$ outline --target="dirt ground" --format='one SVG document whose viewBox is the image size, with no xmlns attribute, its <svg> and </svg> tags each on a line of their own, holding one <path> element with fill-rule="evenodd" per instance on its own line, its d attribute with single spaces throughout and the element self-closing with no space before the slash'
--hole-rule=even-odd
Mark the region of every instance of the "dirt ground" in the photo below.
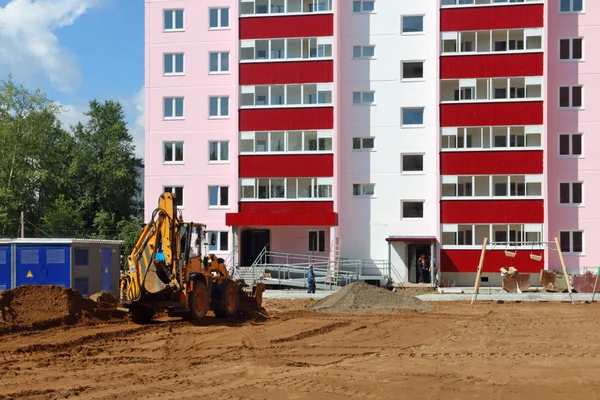
<svg viewBox="0 0 600 400">
<path fill-rule="evenodd" d="M 202 325 L 165 318 L 147 326 L 138 326 L 128 322 L 116 322 L 5 334 L 0 337 L 0 399 L 293 399 L 297 400 L 336 399 L 600 399 L 600 304 L 497 303 L 436 303 L 434 310 L 424 312 L 406 311 L 383 315 L 335 315 L 302 311 L 311 301 L 265 300 L 266 316 L 226 323 L 209 317 Z"/>
</svg>

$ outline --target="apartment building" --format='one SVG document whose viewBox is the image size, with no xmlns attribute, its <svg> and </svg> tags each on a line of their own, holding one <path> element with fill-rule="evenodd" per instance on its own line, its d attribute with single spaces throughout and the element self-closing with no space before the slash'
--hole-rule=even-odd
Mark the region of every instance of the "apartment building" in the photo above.
<svg viewBox="0 0 600 400">
<path fill-rule="evenodd" d="M 543 243 L 559 236 L 568 268 L 575 271 L 596 265 L 599 255 L 584 244 L 594 237 L 596 208 L 591 208 L 599 165 L 593 160 L 594 130 L 599 118 L 591 99 L 596 85 L 593 54 L 585 51 L 597 30 L 600 4 L 579 0 L 439 0 L 431 1 L 353 0 L 213 0 L 207 3 L 190 0 L 146 0 L 146 218 L 150 217 L 160 191 L 175 191 L 184 219 L 206 223 L 210 231 L 210 250 L 241 266 L 250 266 L 263 248 L 282 253 L 328 255 L 332 243 L 340 243 L 342 257 L 390 262 L 394 279 L 415 282 L 415 258 L 424 253 L 435 267 L 434 282 L 471 285 L 485 236 L 492 243 L 486 256 L 486 270 L 495 275 L 501 266 L 516 266 L 520 272 L 538 273 L 541 268 L 557 268 L 557 252 Z"/>
</svg>

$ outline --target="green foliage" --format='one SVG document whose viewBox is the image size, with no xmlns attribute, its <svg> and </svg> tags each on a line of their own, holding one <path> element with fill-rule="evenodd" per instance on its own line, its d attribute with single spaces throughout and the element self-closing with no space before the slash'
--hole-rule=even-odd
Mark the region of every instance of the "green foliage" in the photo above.
<svg viewBox="0 0 600 400">
<path fill-rule="evenodd" d="M 128 256 L 132 251 L 137 241 L 143 230 L 143 221 L 140 219 L 133 220 L 122 220 L 117 224 L 117 228 L 119 232 L 118 239 L 123 241 L 122 254 Z"/>
<path fill-rule="evenodd" d="M 127 129 L 122 105 L 114 101 L 90 101 L 86 124 L 79 123 L 68 133 L 57 119 L 61 108 L 39 91 L 31 92 L 16 83 L 10 78 L 0 83 L 0 237 L 14 237 L 18 233 L 20 212 L 24 211 L 26 220 L 26 236 L 73 237 L 93 237 L 134 241 L 133 235 L 139 234 L 140 221 L 134 219 L 141 213 L 140 190 L 137 181 L 137 176 L 143 164 L 141 159 L 135 157 L 133 140 Z"/>
</svg>

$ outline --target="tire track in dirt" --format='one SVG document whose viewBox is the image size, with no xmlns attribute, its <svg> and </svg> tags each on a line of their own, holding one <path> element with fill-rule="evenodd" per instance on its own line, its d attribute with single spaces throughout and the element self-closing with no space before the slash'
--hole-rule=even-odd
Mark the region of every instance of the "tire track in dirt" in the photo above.
<svg viewBox="0 0 600 400">
<path fill-rule="evenodd" d="M 340 321 L 338 322 L 332 323 L 319 328 L 304 331 L 298 334 L 292 336 L 270 340 L 272 341 L 269 342 L 275 344 L 280 343 L 286 343 L 306 339 L 314 336 L 326 334 L 331 332 L 337 329 L 345 327 L 351 325 L 351 322 L 347 321 Z"/>
</svg>

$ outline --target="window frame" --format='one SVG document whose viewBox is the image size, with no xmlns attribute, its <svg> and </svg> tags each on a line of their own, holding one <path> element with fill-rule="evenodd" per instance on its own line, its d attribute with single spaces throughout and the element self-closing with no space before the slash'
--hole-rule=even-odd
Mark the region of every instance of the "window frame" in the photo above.
<svg viewBox="0 0 600 400">
<path fill-rule="evenodd" d="M 357 60 L 363 60 L 376 59 L 375 48 L 377 47 L 374 45 L 369 44 L 367 45 L 354 45 L 352 48 L 352 59 Z M 364 53 L 364 49 L 366 48 L 373 48 L 373 56 L 365 56 Z M 356 55 L 355 57 L 354 50 L 359 47 L 361 55 L 357 57 Z"/>
<path fill-rule="evenodd" d="M 401 158 L 400 162 L 401 174 L 406 175 L 421 175 L 425 174 L 425 153 L 401 153 Z M 405 170 L 404 167 L 404 157 L 406 157 L 407 156 L 419 156 L 421 157 L 422 169 L 420 170 Z"/>
<path fill-rule="evenodd" d="M 208 209 L 217 209 L 230 208 L 231 192 L 229 185 L 208 185 Z M 217 188 L 217 203 L 219 204 L 213 205 L 211 203 L 211 188 Z M 222 189 L 226 187 L 227 197 L 227 204 L 221 204 L 222 196 Z"/>
<path fill-rule="evenodd" d="M 172 141 L 162 141 L 163 147 L 163 164 L 170 165 L 180 165 L 185 164 L 185 152 L 184 148 L 185 148 L 183 140 L 176 140 Z M 170 144 L 172 148 L 173 159 L 169 161 L 166 158 L 165 145 Z M 182 160 L 176 160 L 176 148 L 177 144 L 181 144 L 182 149 Z"/>
<path fill-rule="evenodd" d="M 424 31 L 425 25 L 425 15 L 423 14 L 408 14 L 404 15 L 401 15 L 401 19 L 400 23 L 401 27 L 400 34 L 403 35 L 424 35 L 425 33 L 425 29 Z M 422 25 L 422 30 L 420 31 L 405 31 L 404 29 L 405 23 L 404 18 L 407 17 L 421 17 Z"/>
<path fill-rule="evenodd" d="M 352 105 L 355 106 L 374 106 L 376 105 L 375 92 L 374 90 L 368 90 L 366 91 L 353 91 L 352 94 Z M 366 94 L 367 93 L 372 93 L 373 95 L 373 102 L 365 102 L 364 99 L 364 94 Z M 354 96 L 356 93 L 360 94 L 360 102 L 357 102 L 359 103 L 354 102 Z"/>
<path fill-rule="evenodd" d="M 558 202 L 559 206 L 570 207 L 585 207 L 585 202 L 584 181 L 558 181 Z M 574 203 L 574 184 L 581 184 L 581 203 Z M 569 194 L 568 197 L 569 197 L 568 202 L 565 203 L 561 202 L 561 193 L 562 185 L 568 185 Z"/>
<path fill-rule="evenodd" d="M 166 96 L 168 97 L 163 97 L 163 120 L 184 120 L 185 118 L 185 97 L 183 96 Z M 166 111 L 165 102 L 167 99 L 171 99 L 172 103 L 173 115 L 171 116 L 166 116 Z M 182 101 L 182 115 L 177 117 L 176 112 L 176 108 L 177 110 L 176 103 L 177 99 L 181 99 Z"/>
<path fill-rule="evenodd" d="M 208 62 L 209 66 L 208 71 L 209 75 L 218 75 L 231 74 L 230 53 L 229 51 L 209 51 Z M 217 70 L 212 72 L 211 68 L 211 54 L 217 54 Z M 222 70 L 223 64 L 223 55 L 226 54 L 228 58 L 227 64 L 228 70 Z"/>
<path fill-rule="evenodd" d="M 229 252 L 229 231 L 207 231 L 207 245 L 209 253 L 225 253 Z M 216 249 L 211 249 L 211 235 L 216 233 L 216 243 L 215 245 Z M 223 234 L 225 234 L 227 238 L 226 248 L 224 250 L 222 247 L 222 242 Z"/>
<path fill-rule="evenodd" d="M 584 97 L 583 84 L 577 84 L 575 85 L 562 85 L 558 87 L 558 98 L 559 102 L 558 106 L 560 110 L 584 110 Z M 563 88 L 569 88 L 569 106 L 560 106 L 560 90 Z M 573 88 L 580 87 L 581 89 L 581 106 L 573 106 Z"/>
<path fill-rule="evenodd" d="M 421 128 L 425 127 L 425 107 L 401 107 L 401 127 L 404 128 Z M 422 110 L 422 119 L 423 119 L 422 123 L 418 124 L 406 124 L 404 121 L 404 111 L 407 110 Z"/>
<path fill-rule="evenodd" d="M 425 60 L 402 60 L 401 63 L 401 81 L 408 82 L 426 81 L 425 80 Z M 421 77 L 413 78 L 405 78 L 404 75 L 404 65 L 411 63 L 421 63 L 422 75 Z"/>
<path fill-rule="evenodd" d="M 208 7 L 208 15 L 209 21 L 208 26 L 208 30 L 227 30 L 231 29 L 231 10 L 229 6 L 225 7 Z M 217 10 L 217 26 L 213 27 L 211 25 L 211 10 Z M 228 25 L 223 27 L 222 22 L 222 10 L 226 9 L 228 14 L 227 21 L 228 19 Z"/>
<path fill-rule="evenodd" d="M 325 253 L 327 247 L 326 238 L 326 234 L 325 230 L 318 230 L 312 229 L 307 231 L 307 251 L 311 253 Z M 316 233 L 316 249 L 311 249 L 312 245 L 311 240 L 311 233 Z M 323 246 L 322 251 L 320 246 L 321 242 L 321 235 L 322 233 Z"/>
<path fill-rule="evenodd" d="M 89 266 L 89 248 L 83 247 L 74 247 L 73 254 L 73 263 L 74 267 L 85 267 Z M 85 251 L 86 256 L 86 260 L 85 264 L 78 263 L 78 261 L 76 253 L 80 253 Z"/>
<path fill-rule="evenodd" d="M 184 199 L 185 201 L 184 190 L 184 186 L 182 185 L 174 185 L 170 186 L 163 186 L 162 191 L 163 193 L 168 192 L 172 193 L 176 195 L 177 195 L 176 190 L 177 189 L 181 189 L 181 197 L 176 197 L 176 203 L 180 201 L 181 204 L 176 206 L 178 210 L 179 209 L 183 209 L 185 206 Z"/>
<path fill-rule="evenodd" d="M 231 162 L 231 157 L 230 150 L 231 148 L 229 140 L 208 140 L 208 164 L 226 164 Z M 211 143 L 217 143 L 217 160 L 211 160 Z M 225 160 L 221 159 L 222 147 L 223 143 L 227 143 L 227 154 L 228 158 Z"/>
<path fill-rule="evenodd" d="M 185 31 L 185 9 L 181 8 L 176 8 L 172 9 L 166 8 L 168 9 L 163 9 L 163 31 L 164 33 L 175 32 L 181 32 Z M 172 13 L 171 19 L 174 27 L 175 28 L 167 29 L 165 25 L 166 15 L 164 15 L 168 12 Z M 176 28 L 176 14 L 177 10 L 182 12 L 182 17 L 183 27 L 181 28 Z"/>
<path fill-rule="evenodd" d="M 558 233 L 558 237 L 560 241 L 561 249 L 562 254 L 574 255 L 578 255 L 582 256 L 585 255 L 585 231 L 582 229 L 576 229 L 572 230 L 560 230 Z M 574 233 L 581 233 L 581 251 L 579 252 L 573 250 L 573 243 Z M 563 244 L 562 237 L 562 233 L 569 233 L 569 245 L 567 251 L 562 250 Z"/>
<path fill-rule="evenodd" d="M 585 62 L 584 51 L 584 45 L 582 36 L 575 36 L 573 37 L 567 37 L 559 38 L 558 43 L 558 58 L 559 62 Z M 574 40 L 581 40 L 581 58 L 573 58 L 573 53 L 574 49 L 573 44 Z M 561 43 L 563 40 L 567 40 L 569 44 L 569 58 L 561 58 Z"/>
<path fill-rule="evenodd" d="M 368 137 L 354 137 L 353 136 L 351 146 L 352 144 L 352 151 L 357 152 L 363 152 L 376 151 L 375 142 L 375 137 L 371 136 Z M 364 147 L 364 141 L 365 139 L 369 139 L 373 140 L 373 147 L 369 148 L 368 147 Z M 356 139 L 360 140 L 360 148 L 355 148 L 354 145 L 354 140 L 358 140 Z"/>
<path fill-rule="evenodd" d="M 352 13 L 355 14 L 368 14 L 375 13 L 376 11 L 376 1 L 374 0 L 353 0 L 352 3 Z M 364 8 L 364 3 L 366 2 L 373 3 L 373 10 L 369 10 L 365 11 Z M 358 2 L 359 4 L 360 2 L 360 11 L 354 11 L 354 4 Z"/>
<path fill-rule="evenodd" d="M 185 74 L 185 53 L 183 52 L 178 52 L 176 53 L 163 53 L 163 76 L 167 77 L 174 76 L 184 76 Z M 172 61 L 174 72 L 167 72 L 166 69 L 166 57 L 169 56 L 172 58 Z M 182 72 L 176 72 L 177 66 L 176 59 L 177 61 L 177 55 L 182 55 Z"/>
<path fill-rule="evenodd" d="M 208 99 L 208 105 L 209 109 L 208 118 L 211 119 L 226 119 L 231 118 L 231 107 L 230 96 L 228 95 L 219 95 L 215 96 L 209 96 Z M 213 98 L 217 98 L 217 115 L 211 115 L 211 107 L 210 103 Z M 222 100 L 223 98 L 227 98 L 228 106 L 228 113 L 225 115 L 222 114 Z"/>
<path fill-rule="evenodd" d="M 424 206 L 425 204 L 425 200 L 421 199 L 404 199 L 402 200 L 401 201 L 401 219 L 405 220 L 423 220 L 425 217 L 425 210 Z M 422 216 L 420 217 L 409 217 L 405 216 L 405 212 L 404 207 L 406 203 L 418 203 L 422 204 Z"/>
<path fill-rule="evenodd" d="M 375 190 L 376 184 L 374 183 L 353 183 L 352 186 L 352 197 L 357 198 L 375 198 L 376 196 L 376 188 Z M 365 194 L 364 187 L 367 186 L 372 186 L 373 188 L 373 193 L 371 194 Z M 357 186 L 361 187 L 360 188 L 360 194 L 355 194 L 354 189 Z"/>
<path fill-rule="evenodd" d="M 582 9 L 579 11 L 574 11 L 573 8 L 574 0 L 569 0 L 569 11 L 562 11 L 561 6 L 561 2 L 560 0 L 557 2 L 559 14 L 580 14 L 585 13 L 585 0 L 582 0 Z"/>
<path fill-rule="evenodd" d="M 581 132 L 574 133 L 558 133 L 558 158 L 585 158 L 584 151 L 584 134 Z M 581 136 L 581 154 L 573 154 L 573 136 Z M 567 136 L 569 139 L 569 149 L 568 154 L 561 154 L 561 136 Z"/>
</svg>

